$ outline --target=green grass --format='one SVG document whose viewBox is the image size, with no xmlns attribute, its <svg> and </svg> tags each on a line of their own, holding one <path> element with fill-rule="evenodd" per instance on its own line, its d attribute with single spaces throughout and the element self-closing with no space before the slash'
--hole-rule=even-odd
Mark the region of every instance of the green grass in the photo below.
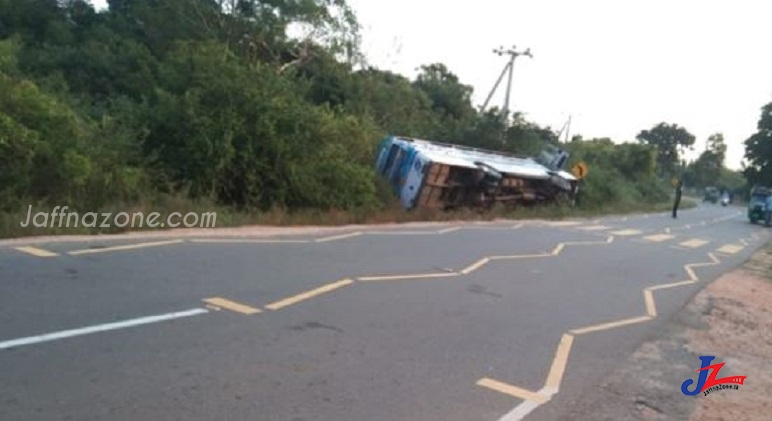
<svg viewBox="0 0 772 421">
<path fill-rule="evenodd" d="M 557 220 L 569 217 L 591 217 L 651 212 L 665 212 L 671 209 L 672 203 L 634 203 L 610 204 L 598 206 L 570 208 L 545 205 L 511 210 L 496 208 L 486 212 L 472 210 L 440 211 L 423 209 L 406 211 L 394 203 L 379 209 L 364 209 L 349 211 L 332 210 L 324 211 L 302 211 L 292 212 L 278 208 L 265 212 L 236 212 L 231 209 L 206 203 L 176 198 L 169 198 L 153 205 L 116 206 L 99 210 L 98 226 L 103 221 L 102 213 L 111 212 L 110 228 L 93 227 L 51 227 L 50 220 L 47 227 L 36 227 L 31 224 L 25 228 L 19 224 L 27 219 L 27 209 L 12 213 L 0 213 L 0 238 L 12 238 L 47 235 L 109 234 L 136 231 L 162 230 L 167 228 L 129 227 L 122 228 L 113 225 L 113 218 L 119 212 L 142 212 L 146 215 L 151 212 L 158 212 L 162 215 L 156 221 L 164 221 L 173 211 L 184 215 L 191 211 L 200 214 L 207 212 L 217 212 L 216 227 L 237 227 L 253 225 L 280 226 L 338 226 L 352 224 L 365 224 L 458 221 L 489 221 L 497 219 L 540 219 Z M 696 207 L 697 202 L 689 199 L 683 199 L 680 210 Z M 32 215 L 38 212 L 52 212 L 53 208 L 33 207 Z M 86 212 L 80 211 L 80 217 Z"/>
</svg>

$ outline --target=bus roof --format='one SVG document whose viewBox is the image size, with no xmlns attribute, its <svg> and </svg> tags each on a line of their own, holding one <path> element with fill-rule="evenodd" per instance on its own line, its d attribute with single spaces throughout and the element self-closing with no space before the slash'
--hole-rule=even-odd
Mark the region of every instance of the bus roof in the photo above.
<svg viewBox="0 0 772 421">
<path fill-rule="evenodd" d="M 481 149 L 463 147 L 418 139 L 414 139 L 397 137 L 396 139 L 411 142 L 416 149 L 433 161 L 441 163 L 469 168 L 478 168 L 477 162 L 481 162 L 503 173 L 522 176 L 530 178 L 545 179 L 550 177 L 550 170 L 531 158 L 522 157 Z M 574 176 L 564 171 L 558 171 L 557 175 L 570 180 L 575 180 Z"/>
</svg>

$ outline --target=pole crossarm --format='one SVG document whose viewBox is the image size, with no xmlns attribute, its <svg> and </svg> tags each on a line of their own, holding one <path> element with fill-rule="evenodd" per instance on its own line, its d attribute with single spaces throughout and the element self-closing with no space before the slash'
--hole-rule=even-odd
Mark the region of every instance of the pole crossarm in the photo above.
<svg viewBox="0 0 772 421">
<path fill-rule="evenodd" d="M 500 47 L 492 51 L 499 56 L 509 56 L 509 58 L 497 80 L 485 101 L 482 107 L 482 112 L 486 109 L 492 96 L 493 96 L 505 74 L 508 74 L 508 79 L 504 103 L 503 110 L 506 114 L 509 110 L 510 97 L 512 82 L 513 70 L 515 59 L 520 56 L 525 56 L 533 58 L 530 48 L 529 48 L 524 51 L 517 51 L 514 45 L 509 49 L 504 49 L 504 47 Z"/>
</svg>

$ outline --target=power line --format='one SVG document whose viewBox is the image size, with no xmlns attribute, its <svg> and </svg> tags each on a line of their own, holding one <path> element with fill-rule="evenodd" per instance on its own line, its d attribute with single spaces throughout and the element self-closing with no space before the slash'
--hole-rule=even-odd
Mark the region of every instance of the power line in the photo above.
<svg viewBox="0 0 772 421">
<path fill-rule="evenodd" d="M 513 44 L 512 48 L 505 50 L 503 46 L 493 50 L 494 53 L 500 56 L 508 55 L 510 58 L 505 66 L 485 101 L 482 107 L 482 112 L 486 109 L 489 102 L 499 85 L 505 74 L 508 74 L 508 80 L 503 110 L 505 114 L 509 111 L 510 96 L 512 81 L 514 63 L 516 58 L 520 56 L 525 56 L 533 58 L 533 56 L 529 48 L 521 52 L 516 51 L 516 48 Z"/>
</svg>

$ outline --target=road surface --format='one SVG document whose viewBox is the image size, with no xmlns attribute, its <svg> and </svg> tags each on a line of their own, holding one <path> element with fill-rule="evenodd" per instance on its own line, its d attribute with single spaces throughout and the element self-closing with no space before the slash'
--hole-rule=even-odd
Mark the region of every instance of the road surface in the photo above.
<svg viewBox="0 0 772 421">
<path fill-rule="evenodd" d="M 767 228 L 749 224 L 742 208 L 705 205 L 672 218 L 666 213 L 557 222 L 541 221 L 453 224 L 425 229 L 338 232 L 328 235 L 265 238 L 219 237 L 12 243 L 0 245 L 0 420 L 205 420 L 360 421 L 402 420 L 475 421 L 556 420 L 618 364 L 709 281 L 741 263 L 769 239 Z"/>
</svg>

